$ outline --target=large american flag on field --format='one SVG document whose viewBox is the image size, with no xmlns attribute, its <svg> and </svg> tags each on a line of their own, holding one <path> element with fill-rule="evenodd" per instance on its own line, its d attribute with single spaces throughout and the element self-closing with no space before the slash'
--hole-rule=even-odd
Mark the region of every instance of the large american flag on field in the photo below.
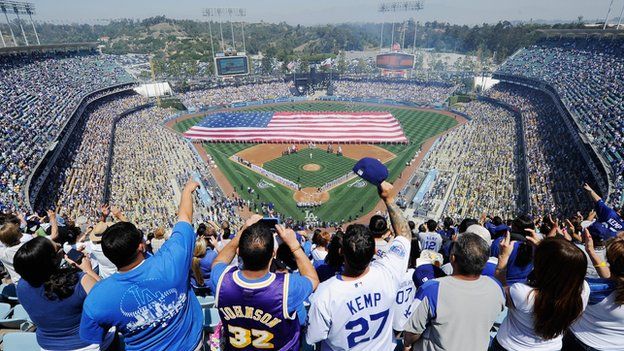
<svg viewBox="0 0 624 351">
<path fill-rule="evenodd" d="M 227 142 L 231 141 L 244 142 L 341 142 L 381 143 L 392 142 L 407 143 L 408 141 L 398 120 L 389 112 L 378 112 L 251 112 L 229 113 L 225 112 L 208 115 L 201 122 L 184 133 L 185 137 L 192 139 L 219 142 Z"/>
</svg>

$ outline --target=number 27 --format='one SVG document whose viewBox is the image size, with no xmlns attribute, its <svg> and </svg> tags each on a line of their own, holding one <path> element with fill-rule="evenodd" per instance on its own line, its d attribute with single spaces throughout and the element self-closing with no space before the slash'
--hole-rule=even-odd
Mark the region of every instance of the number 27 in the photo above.
<svg viewBox="0 0 624 351">
<path fill-rule="evenodd" d="M 381 322 L 375 333 L 372 337 L 363 337 L 369 333 L 369 322 L 366 318 L 362 317 L 355 320 L 351 321 L 346 324 L 346 329 L 351 331 L 359 326 L 359 330 L 356 330 L 349 334 L 347 338 L 349 348 L 353 348 L 358 344 L 377 338 L 383 330 L 389 315 L 389 309 L 379 313 L 369 315 L 369 318 L 371 322 L 381 319 Z M 362 338 L 358 340 L 355 338 Z"/>
</svg>

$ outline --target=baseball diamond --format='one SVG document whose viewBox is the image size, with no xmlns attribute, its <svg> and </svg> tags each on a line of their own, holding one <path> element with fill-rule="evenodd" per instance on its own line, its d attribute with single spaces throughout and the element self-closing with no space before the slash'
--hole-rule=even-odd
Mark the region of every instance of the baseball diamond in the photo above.
<svg viewBox="0 0 624 351">
<path fill-rule="evenodd" d="M 242 198 L 259 202 L 273 202 L 279 212 L 300 220 L 305 219 L 306 209 L 297 206 L 297 201 L 293 198 L 294 190 L 268 178 L 229 158 L 234 155 L 275 174 L 298 184 L 303 188 L 317 188 L 348 173 L 359 158 L 367 156 L 378 158 L 388 167 L 391 181 L 395 181 L 426 140 L 442 133 L 457 125 L 457 119 L 450 114 L 441 111 L 361 103 L 315 102 L 286 103 L 227 110 L 245 112 L 294 112 L 339 111 L 355 112 L 370 111 L 382 111 L 391 113 L 399 122 L 410 144 L 332 144 L 333 153 L 327 153 L 328 144 L 316 144 L 316 148 L 308 149 L 308 144 L 297 144 L 297 154 L 283 155 L 291 144 L 263 143 L 205 143 L 200 146 L 210 155 L 233 189 Z M 330 188 L 323 197 L 327 201 L 311 210 L 320 220 L 333 221 L 350 221 L 365 215 L 374 209 L 378 201 L 375 187 L 368 184 L 362 187 L 349 187 L 352 179 Z M 182 134 L 207 116 L 203 113 L 180 118 L 173 128 Z M 304 166 L 311 163 L 319 165 L 321 169 L 313 172 L 303 170 Z M 274 186 L 258 188 L 260 181 Z M 336 156 L 338 145 L 342 148 L 343 156 Z M 248 189 L 255 190 L 251 194 Z"/>
</svg>

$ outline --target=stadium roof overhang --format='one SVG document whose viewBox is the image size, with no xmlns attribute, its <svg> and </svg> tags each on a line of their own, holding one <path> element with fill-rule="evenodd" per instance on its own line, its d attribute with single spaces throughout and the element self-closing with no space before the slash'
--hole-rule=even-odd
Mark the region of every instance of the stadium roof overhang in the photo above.
<svg viewBox="0 0 624 351">
<path fill-rule="evenodd" d="M 607 38 L 611 38 L 615 39 L 624 38 L 624 30 L 610 29 L 604 30 L 596 28 L 598 29 L 540 29 L 535 31 L 546 37 L 557 37 L 580 38 L 600 37 Z"/>
<path fill-rule="evenodd" d="M 22 53 L 42 52 L 53 51 L 65 51 L 86 50 L 95 49 L 99 43 L 93 42 L 86 42 L 84 43 L 68 43 L 58 44 L 38 45 L 24 46 L 6 47 L 0 48 L 0 55 L 6 55 Z"/>
</svg>

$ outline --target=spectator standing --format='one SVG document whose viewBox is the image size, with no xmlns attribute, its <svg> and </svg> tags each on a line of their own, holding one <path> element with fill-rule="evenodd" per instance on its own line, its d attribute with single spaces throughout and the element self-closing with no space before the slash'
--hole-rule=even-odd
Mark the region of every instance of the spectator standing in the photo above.
<svg viewBox="0 0 624 351">
<path fill-rule="evenodd" d="M 558 238 L 547 238 L 540 243 L 540 238 L 533 232 L 528 240 L 535 246 L 534 268 L 527 281 L 516 283 L 506 288 L 508 313 L 489 349 L 493 351 L 510 350 L 518 351 L 549 350 L 561 350 L 563 334 L 582 313 L 587 305 L 590 291 L 588 284 L 584 281 L 587 265 L 586 255 L 570 241 Z M 497 268 L 497 277 L 504 283 L 507 263 L 514 247 L 508 233 L 501 244 L 501 251 Z"/>
<path fill-rule="evenodd" d="M 608 350 L 613 350 L 617 347 L 624 345 L 624 238 L 616 238 L 607 245 L 607 262 L 603 261 L 601 257 L 596 254 L 591 243 L 591 237 L 586 232 L 586 247 L 593 263 L 601 273 L 602 279 L 589 279 L 591 291 L 588 306 L 581 316 L 570 328 L 563 338 L 563 349 L 567 351 Z"/>
<path fill-rule="evenodd" d="M 324 231 L 313 237 L 315 248 L 311 252 L 314 266 L 317 267 L 323 264 L 328 253 L 328 246 L 331 239 L 331 235 L 326 231 Z"/>
<path fill-rule="evenodd" d="M 164 228 L 160 227 L 156 229 L 154 233 L 154 237 L 151 241 L 152 253 L 155 254 L 157 253 L 165 242 L 166 241 Z"/>
<path fill-rule="evenodd" d="M 190 223 L 193 217 L 193 203 L 192 194 L 200 185 L 196 182 L 189 179 L 182 193 L 178 214 L 179 221 L 174 227 L 170 238 L 161 248 L 157 254 L 146 260 L 143 234 L 130 222 L 120 222 L 108 228 L 102 238 L 103 253 L 117 266 L 119 272 L 112 275 L 95 286 L 85 301 L 80 328 L 80 335 L 83 340 L 93 343 L 100 343 L 106 330 L 114 326 L 123 334 L 127 350 L 173 350 L 188 351 L 202 349 L 202 310 L 189 284 L 192 256 L 195 243 L 195 233 Z"/>
<path fill-rule="evenodd" d="M 214 249 L 210 248 L 207 242 L 208 238 L 199 237 L 196 241 L 191 268 L 192 272 L 191 277 L 191 284 L 194 289 L 196 294 L 204 296 L 213 292 L 215 288 L 210 284 L 210 280 L 212 265 L 217 256 L 217 252 Z M 216 244 L 216 240 L 213 236 L 209 238 Z"/>
<path fill-rule="evenodd" d="M 437 222 L 434 220 L 428 220 L 425 224 L 426 232 L 422 232 L 418 234 L 419 241 L 421 250 L 428 250 L 436 252 L 439 252 L 442 246 L 443 240 L 442 236 L 436 231 L 437 227 Z"/>
<path fill-rule="evenodd" d="M 342 253 L 342 248 L 343 232 L 340 230 L 333 235 L 330 243 L 328 246 L 328 253 L 325 258 L 324 263 L 317 267 L 316 269 L 320 282 L 324 282 L 343 270 L 344 259 Z"/>
<path fill-rule="evenodd" d="M 427 281 L 419 289 L 415 296 L 418 304 L 405 327 L 404 344 L 407 351 L 413 345 L 413 350 L 484 350 L 488 347 L 490 330 L 497 317 L 504 308 L 505 296 L 500 283 L 491 277 L 480 275 L 489 257 L 489 245 L 477 234 L 467 233 L 460 236 L 452 247 L 450 257 L 454 273 L 450 276 Z"/>
<path fill-rule="evenodd" d="M 513 250 L 508 258 L 506 273 L 506 282 L 510 285 L 517 282 L 524 282 L 533 269 L 533 248 L 530 242 L 525 238 L 535 231 L 535 225 L 530 217 L 525 215 L 522 215 L 515 218 L 512 223 L 511 239 L 512 239 Z M 491 248 L 491 255 L 500 259 L 500 244 L 506 237 L 500 237 L 493 241 Z"/>
<path fill-rule="evenodd" d="M 374 259 L 382 258 L 387 251 L 389 247 L 389 243 L 388 241 L 391 236 L 391 232 L 389 228 L 386 220 L 383 216 L 379 215 L 375 215 L 370 218 L 369 224 L 369 229 L 374 238 L 375 244 L 375 254 Z"/>
<path fill-rule="evenodd" d="M 211 280 L 215 287 L 215 305 L 218 309 L 224 327 L 226 350 L 239 349 L 259 349 L 300 350 L 300 324 L 297 312 L 318 284 L 318 277 L 311 263 L 305 254 L 294 232 L 279 225 L 275 226 L 278 237 L 285 243 L 293 254 L 300 274 L 281 273 L 277 274 L 269 271 L 274 252 L 274 235 L 270 226 L 261 222 L 262 216 L 254 215 L 246 223 L 240 235 L 236 235 L 219 253 L 213 264 Z M 241 271 L 230 264 L 236 253 L 237 249 L 243 265 Z"/>
<path fill-rule="evenodd" d="M 383 182 L 379 188 L 380 197 L 386 204 L 393 229 L 397 236 L 393 239 L 384 255 L 370 263 L 376 253 L 375 242 L 368 227 L 358 224 L 349 225 L 344 235 L 343 240 L 344 269 L 341 274 L 331 278 L 320 285 L 318 291 L 312 296 L 309 314 L 309 325 L 306 338 L 308 344 L 321 343 L 321 350 L 385 350 L 393 348 L 393 339 L 392 324 L 394 316 L 394 305 L 398 290 L 406 272 L 409 258 L 411 233 L 407 221 L 391 195 L 392 187 L 391 183 Z"/>
<path fill-rule="evenodd" d="M 37 342 L 44 350 L 74 350 L 87 351 L 105 349 L 111 342 L 114 337 L 114 333 L 109 334 L 99 342 L 95 343 L 80 340 L 79 329 L 84 300 L 100 277 L 91 268 L 90 260 L 85 257 L 79 263 L 71 262 L 81 270 L 72 267 L 60 268 L 61 261 L 54 245 L 50 240 L 43 237 L 38 237 L 21 246 L 15 255 L 15 268 L 22 278 L 17 287 L 17 291 L 20 302 L 36 326 Z"/>
</svg>

